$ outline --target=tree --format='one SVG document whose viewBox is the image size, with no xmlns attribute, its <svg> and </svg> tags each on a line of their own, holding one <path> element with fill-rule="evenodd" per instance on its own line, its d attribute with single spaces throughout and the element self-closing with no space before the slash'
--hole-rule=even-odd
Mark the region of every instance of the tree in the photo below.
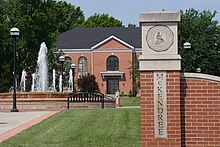
<svg viewBox="0 0 220 147">
<path fill-rule="evenodd" d="M 139 60 L 135 60 L 137 61 L 133 63 L 130 64 L 132 64 L 130 68 L 129 69 L 130 74 L 132 78 L 133 84 L 133 95 L 136 95 L 138 91 L 140 88 L 140 75 L 139 64 Z"/>
<path fill-rule="evenodd" d="M 31 67 L 33 73 L 35 69 L 38 51 L 42 42 L 46 42 L 48 49 L 54 48 L 54 43 L 56 41 L 58 34 L 70 29 L 74 27 L 77 23 L 81 23 L 84 21 L 84 17 L 79 7 L 76 8 L 70 4 L 68 4 L 64 1 L 55 2 L 51 0 L 45 2 L 41 0 L 9 0 L 11 4 L 7 12 L 14 12 L 8 16 L 12 26 L 16 25 L 21 31 L 21 35 L 19 37 L 18 43 L 20 48 L 19 55 L 20 59 L 19 59 L 22 70 L 26 67 Z M 36 60 L 30 60 L 34 58 Z"/>
<path fill-rule="evenodd" d="M 55 24 L 53 24 L 57 26 L 58 27 L 54 27 L 57 29 L 58 33 L 61 33 L 73 28 L 74 28 L 78 25 L 83 23 L 85 21 L 85 17 L 84 16 L 83 11 L 81 11 L 80 7 L 76 7 L 73 5 L 66 3 L 68 2 L 62 1 L 58 1 L 56 4 L 55 2 L 53 7 L 50 8 L 52 9 L 50 14 L 53 13 L 55 14 Z"/>
<path fill-rule="evenodd" d="M 80 25 L 78 27 L 90 28 L 105 27 L 123 27 L 122 22 L 118 20 L 113 17 L 108 15 L 109 14 L 96 14 L 92 16 L 91 16 Z"/>
<path fill-rule="evenodd" d="M 77 82 L 78 88 L 81 90 L 79 91 L 88 92 L 99 92 L 98 82 L 97 84 L 96 79 L 94 75 L 87 74 L 89 75 L 84 75 L 80 78 L 79 78 Z"/>
<path fill-rule="evenodd" d="M 138 27 L 136 26 L 138 25 L 134 24 L 129 23 L 128 26 L 128 28 L 133 27 L 133 28 Z"/>
<path fill-rule="evenodd" d="M 9 90 L 9 88 L 12 84 L 12 58 L 11 60 L 12 54 L 11 37 L 9 33 L 10 28 L 8 26 L 8 21 L 7 16 L 5 12 L 6 2 L 1 0 L 0 3 L 0 72 L 0 92 L 7 91 Z"/>
<path fill-rule="evenodd" d="M 48 49 L 49 54 L 50 52 L 49 58 L 54 58 L 48 60 L 53 62 L 55 56 L 51 54 L 54 50 L 58 34 L 70 29 L 83 22 L 84 18 L 83 12 L 79 8 L 67 3 L 68 2 L 62 1 L 55 2 L 52 0 L 4 0 L 0 2 L 0 46 L 1 50 L 0 59 L 1 64 L 0 65 L 1 72 L 0 77 L 1 78 L 0 85 L 4 84 L 5 89 L 0 86 L 0 92 L 9 89 L 11 81 L 12 81 L 9 76 L 12 72 L 11 60 L 12 56 L 11 43 L 11 37 L 9 33 L 10 28 L 15 27 L 19 28 L 20 32 L 19 38 L 17 40 L 17 52 L 18 56 L 17 63 L 17 74 L 19 78 L 23 69 L 27 71 L 29 76 L 31 76 L 31 73 L 35 72 L 37 58 L 39 49 L 42 42 L 46 42 Z M 51 66 L 55 66 L 56 64 L 50 63 Z"/>
<path fill-rule="evenodd" d="M 189 70 L 187 71 L 194 72 L 195 72 L 197 68 L 201 68 L 203 73 L 207 73 L 220 76 L 220 54 L 218 54 L 218 50 L 220 49 L 220 26 L 218 25 L 218 21 L 214 20 L 213 20 L 216 14 L 216 11 L 213 12 L 209 11 L 204 11 L 200 12 L 194 9 L 190 9 L 185 11 L 186 12 L 181 11 L 181 21 L 179 24 L 179 30 L 178 34 L 179 40 L 179 51 L 182 58 L 182 69 L 185 71 L 186 64 L 188 64 Z M 188 61 L 186 61 L 188 52 L 183 48 L 183 44 L 186 42 L 190 42 L 192 46 L 191 50 L 189 53 Z"/>
</svg>

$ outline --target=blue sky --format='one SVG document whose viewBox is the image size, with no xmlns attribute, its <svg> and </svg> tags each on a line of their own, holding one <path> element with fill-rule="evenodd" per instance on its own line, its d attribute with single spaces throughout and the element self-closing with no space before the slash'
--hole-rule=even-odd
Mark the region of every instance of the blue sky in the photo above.
<svg viewBox="0 0 220 147">
<path fill-rule="evenodd" d="M 87 18 L 92 15 L 96 13 L 103 13 L 108 14 L 119 20 L 123 22 L 124 25 L 127 25 L 129 23 L 135 24 L 139 24 L 139 13 L 143 12 L 162 11 L 160 10 L 172 11 L 176 12 L 180 10 L 184 10 L 184 11 L 190 8 L 195 8 L 195 9 L 200 11 L 207 10 L 211 10 L 212 12 L 215 10 L 218 12 L 215 18 L 217 20 L 220 22 L 220 0 L 66 0 L 67 2 L 72 4 L 76 6 L 79 6 L 84 13 L 86 17 Z"/>
</svg>

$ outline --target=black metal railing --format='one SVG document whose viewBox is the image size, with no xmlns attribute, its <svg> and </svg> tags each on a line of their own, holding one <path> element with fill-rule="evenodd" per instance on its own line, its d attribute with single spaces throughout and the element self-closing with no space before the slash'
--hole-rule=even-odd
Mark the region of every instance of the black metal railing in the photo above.
<svg viewBox="0 0 220 147">
<path fill-rule="evenodd" d="M 89 103 L 87 102 L 99 102 L 101 103 L 101 107 L 103 110 L 104 106 L 104 94 L 100 93 L 95 93 L 85 92 L 82 92 L 78 93 L 72 93 L 68 95 L 67 104 L 67 109 L 69 109 L 70 103 L 74 103 L 81 102 L 81 103 L 85 102 Z"/>
</svg>

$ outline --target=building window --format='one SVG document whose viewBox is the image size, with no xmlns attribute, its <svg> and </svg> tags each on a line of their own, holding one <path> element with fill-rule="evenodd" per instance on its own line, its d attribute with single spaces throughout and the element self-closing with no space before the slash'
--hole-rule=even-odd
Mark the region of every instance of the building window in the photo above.
<svg viewBox="0 0 220 147">
<path fill-rule="evenodd" d="M 119 69 L 119 61 L 117 57 L 115 56 L 111 56 L 107 58 L 107 71 L 118 71 Z"/>
<path fill-rule="evenodd" d="M 85 57 L 80 57 L 78 61 L 78 72 L 79 76 L 86 75 L 87 73 L 87 58 Z"/>
</svg>

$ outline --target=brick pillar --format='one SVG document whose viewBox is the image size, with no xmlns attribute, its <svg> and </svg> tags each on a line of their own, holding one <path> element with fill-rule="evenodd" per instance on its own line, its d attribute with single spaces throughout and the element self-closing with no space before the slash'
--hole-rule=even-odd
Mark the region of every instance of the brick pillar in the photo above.
<svg viewBox="0 0 220 147">
<path fill-rule="evenodd" d="M 140 78 L 141 106 L 141 143 L 143 147 L 181 147 L 181 128 L 180 105 L 180 80 L 181 58 L 178 54 L 177 24 L 180 20 L 180 13 L 160 12 L 156 13 L 144 13 L 140 14 L 140 24 L 142 28 L 142 54 L 139 59 L 140 63 Z"/>
<path fill-rule="evenodd" d="M 155 138 L 154 129 L 154 85 L 153 72 L 151 71 L 140 72 L 141 98 L 141 142 L 143 147 L 145 146 L 148 147 L 157 146 L 166 147 L 164 146 L 176 147 L 181 146 L 181 132 L 180 111 L 180 72 L 178 71 L 168 71 L 166 74 L 167 80 L 166 78 L 167 84 L 167 138 Z"/>
</svg>

